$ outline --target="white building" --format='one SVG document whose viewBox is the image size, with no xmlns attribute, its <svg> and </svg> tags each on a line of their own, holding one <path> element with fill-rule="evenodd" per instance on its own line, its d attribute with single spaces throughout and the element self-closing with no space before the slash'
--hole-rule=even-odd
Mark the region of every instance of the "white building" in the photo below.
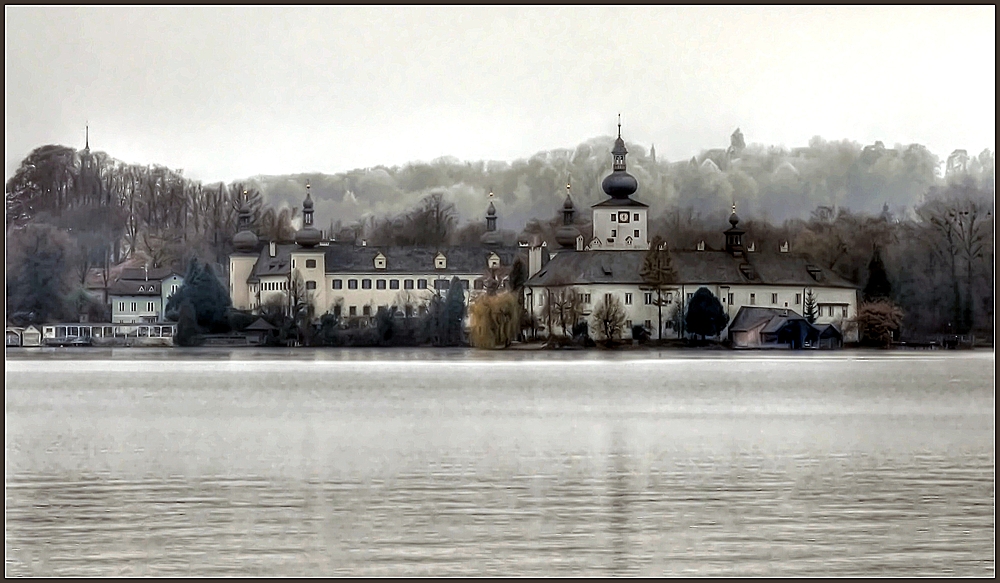
<svg viewBox="0 0 1000 583">
<path fill-rule="evenodd" d="M 572 225 L 573 204 L 568 195 L 564 208 L 564 225 L 556 234 L 562 248 L 546 263 L 535 259 L 536 250 L 532 249 L 526 292 L 526 307 L 540 323 L 553 329 L 551 310 L 546 308 L 557 291 L 571 288 L 582 301 L 581 319 L 589 321 L 594 308 L 604 298 L 615 297 L 625 306 L 626 320 L 623 337 L 630 338 L 632 325 L 643 325 L 656 339 L 659 318 L 655 292 L 644 283 L 640 273 L 648 248 L 647 205 L 631 198 L 638 188 L 637 180 L 626 171 L 626 150 L 619 128 L 619 136 L 612 151 L 614 171 L 603 180 L 602 187 L 609 198 L 592 206 L 594 234 L 588 246 L 581 245 L 582 238 Z M 817 324 L 834 324 L 844 331 L 844 341 L 857 340 L 857 333 L 845 325 L 857 312 L 857 286 L 811 261 L 809 257 L 790 252 L 786 243 L 779 249 L 755 250 L 744 247 L 734 205 L 729 228 L 724 233 L 725 246 L 717 250 L 700 243 L 695 250 L 670 250 L 670 257 L 677 278 L 663 296 L 663 327 L 658 337 L 676 337 L 682 332 L 672 325 L 677 311 L 684 313 L 687 303 L 698 289 L 704 287 L 719 299 L 731 322 L 742 306 L 789 308 L 801 314 L 807 293 L 812 293 L 818 308 Z"/>
<path fill-rule="evenodd" d="M 122 271 L 121 276 L 109 286 L 108 298 L 111 305 L 112 323 L 128 324 L 133 323 L 152 323 L 164 321 L 164 310 L 170 296 L 178 290 L 183 283 L 183 277 L 171 269 L 161 268 L 152 269 L 140 268 L 130 268 Z"/>
<path fill-rule="evenodd" d="M 313 227 L 313 202 L 308 191 L 303 206 L 303 228 L 297 232 L 294 243 L 261 242 L 251 230 L 249 207 L 240 209 L 240 230 L 234 238 L 235 252 L 230 256 L 229 285 L 233 307 L 259 313 L 262 307 L 269 304 L 289 310 L 295 296 L 305 297 L 317 317 L 329 313 L 346 318 L 375 316 L 379 308 L 395 307 L 406 316 L 417 315 L 424 311 L 433 294 L 446 294 L 455 276 L 466 290 L 466 303 L 483 290 L 489 273 L 504 273 L 512 264 L 520 249 L 499 244 L 496 228 L 496 211 L 491 201 L 487 214 L 487 230 L 480 247 L 381 247 L 324 241 L 320 232 Z"/>
</svg>

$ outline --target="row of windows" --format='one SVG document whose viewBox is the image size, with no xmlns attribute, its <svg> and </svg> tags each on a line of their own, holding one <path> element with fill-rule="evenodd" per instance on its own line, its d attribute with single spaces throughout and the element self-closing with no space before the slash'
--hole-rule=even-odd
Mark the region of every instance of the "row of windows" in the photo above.
<svg viewBox="0 0 1000 583">
<path fill-rule="evenodd" d="M 426 314 L 428 308 L 424 305 L 420 305 L 418 309 L 408 305 L 403 307 L 401 310 L 407 317 L 411 317 L 418 313 L 421 315 Z M 361 316 L 369 316 L 373 315 L 372 305 L 365 305 L 361 307 Z M 358 315 L 358 306 L 348 306 L 348 316 L 354 317 Z M 343 316 L 343 307 L 340 305 L 335 305 L 333 309 L 334 316 Z M 388 309 L 388 305 L 380 305 L 378 309 Z"/>
<path fill-rule="evenodd" d="M 316 268 L 317 264 L 316 260 L 314 259 L 307 259 L 306 262 L 306 266 L 304 266 L 308 269 Z M 296 266 L 296 262 L 293 258 L 291 264 L 293 270 Z"/>
<path fill-rule="evenodd" d="M 611 222 L 628 223 L 629 221 L 629 214 L 626 212 L 616 213 L 618 212 L 612 212 L 610 216 Z M 633 221 L 640 221 L 639 213 L 635 213 L 631 216 Z"/>
<path fill-rule="evenodd" d="M 644 305 L 656 305 L 656 300 L 654 292 L 644 292 Z M 820 316 L 824 315 L 824 310 L 827 316 L 834 316 L 835 306 L 830 305 L 828 306 L 820 306 L 818 310 Z M 581 303 L 589 304 L 591 301 L 591 293 L 579 293 L 578 298 Z M 674 293 L 666 293 L 661 295 L 664 304 L 673 304 Z M 632 305 L 633 301 L 633 293 L 624 293 L 624 305 Z M 840 310 L 842 316 L 847 317 L 848 313 L 848 306 L 845 304 L 836 305 Z M 731 305 L 734 303 L 734 293 L 730 292 L 722 301 Z M 749 305 L 757 305 L 756 293 L 749 293 Z M 776 306 L 779 302 L 778 293 L 771 293 L 771 304 Z M 798 292 L 795 296 L 795 305 L 801 304 L 802 298 L 802 294 Z M 690 302 L 694 294 L 690 292 L 686 294 L 686 300 Z M 610 301 L 612 294 L 606 293 L 604 296 L 606 302 Z"/>
<path fill-rule="evenodd" d="M 402 280 L 396 279 L 378 279 L 374 281 L 376 289 L 383 290 L 387 289 L 396 290 L 400 289 L 401 281 L 403 289 L 428 289 L 428 279 L 406 279 Z M 359 289 L 359 281 L 361 289 L 372 289 L 373 279 L 347 279 L 347 285 L 348 289 Z M 450 287 L 451 279 L 438 279 L 434 281 L 434 289 L 439 290 L 448 290 Z M 332 289 L 337 290 L 343 289 L 344 280 L 340 279 L 332 279 Z M 471 280 L 461 279 L 461 283 L 467 291 L 470 287 Z M 483 289 L 482 281 L 474 281 L 475 289 Z"/>
<path fill-rule="evenodd" d="M 277 281 L 273 282 L 261 282 L 261 291 L 283 291 L 287 289 L 287 281 Z"/>
<path fill-rule="evenodd" d="M 120 301 L 118 304 L 118 312 L 123 314 L 126 310 L 126 302 Z M 137 312 L 138 302 L 130 302 L 129 304 L 131 313 Z M 147 312 L 155 312 L 155 302 L 147 302 Z"/>
<path fill-rule="evenodd" d="M 611 237 L 617 237 L 617 229 L 612 229 L 611 232 Z M 633 233 L 633 237 L 638 238 L 639 236 L 640 231 L 638 230 L 634 230 Z"/>
</svg>

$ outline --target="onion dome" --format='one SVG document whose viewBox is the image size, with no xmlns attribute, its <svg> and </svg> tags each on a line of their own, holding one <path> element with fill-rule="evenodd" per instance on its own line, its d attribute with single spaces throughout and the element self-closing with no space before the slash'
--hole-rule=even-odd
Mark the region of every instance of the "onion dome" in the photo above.
<svg viewBox="0 0 1000 583">
<path fill-rule="evenodd" d="M 580 234 L 579 230 L 574 224 L 575 207 L 570 196 L 570 183 L 567 181 L 567 196 L 562 206 L 563 220 L 563 225 L 558 228 L 555 234 L 556 242 L 564 248 L 575 248 L 577 238 Z"/>
<path fill-rule="evenodd" d="M 489 195 L 491 199 L 488 206 L 486 214 L 486 232 L 481 236 L 480 241 L 482 244 L 492 246 L 499 245 L 502 241 L 501 237 L 496 228 L 497 214 L 495 206 L 492 200 L 493 192 L 491 191 Z"/>
<path fill-rule="evenodd" d="M 311 199 L 309 181 L 306 185 L 307 193 L 306 198 L 303 203 L 303 228 L 298 231 L 295 236 L 295 242 L 300 246 L 309 248 L 319 244 L 322 238 L 321 232 L 313 227 L 313 202 Z"/>
<path fill-rule="evenodd" d="M 628 152 L 621 134 L 621 124 L 619 118 L 619 133 L 611 153 L 613 157 L 613 172 L 602 181 L 602 188 L 607 195 L 615 199 L 626 199 L 637 191 L 638 185 L 636 178 L 627 172 L 625 159 Z"/>
<path fill-rule="evenodd" d="M 255 233 L 251 230 L 252 212 L 247 201 L 245 195 L 238 210 L 238 216 L 239 232 L 233 237 L 233 245 L 235 250 L 239 252 L 251 252 L 255 251 L 259 241 Z"/>
</svg>

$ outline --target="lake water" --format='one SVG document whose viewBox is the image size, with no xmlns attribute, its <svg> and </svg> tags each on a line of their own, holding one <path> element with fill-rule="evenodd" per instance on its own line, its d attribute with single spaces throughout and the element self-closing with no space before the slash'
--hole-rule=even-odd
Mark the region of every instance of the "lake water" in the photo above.
<svg viewBox="0 0 1000 583">
<path fill-rule="evenodd" d="M 6 363 L 5 572 L 7 576 L 206 575 L 995 575 L 995 359 L 992 352 L 809 352 L 801 353 L 663 352 L 484 352 L 469 350 L 302 350 L 63 349 L 40 355 L 8 350 Z"/>
</svg>

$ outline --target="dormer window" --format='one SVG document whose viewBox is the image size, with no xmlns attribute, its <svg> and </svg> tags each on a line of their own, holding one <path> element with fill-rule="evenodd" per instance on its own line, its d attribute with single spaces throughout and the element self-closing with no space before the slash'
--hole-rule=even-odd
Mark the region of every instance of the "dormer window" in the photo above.
<svg viewBox="0 0 1000 583">
<path fill-rule="evenodd" d="M 374 267 L 377 269 L 386 269 L 386 257 L 380 252 L 374 257 Z"/>
<path fill-rule="evenodd" d="M 700 251 L 704 251 L 705 249 L 705 243 L 702 239 L 697 245 L 697 250 Z"/>
<path fill-rule="evenodd" d="M 787 253 L 789 250 L 789 245 L 787 241 L 780 243 L 779 251 L 783 253 Z"/>
<path fill-rule="evenodd" d="M 497 268 L 500 264 L 500 260 L 499 256 L 495 253 L 491 253 L 488 259 L 488 267 L 492 269 L 493 268 Z"/>
<path fill-rule="evenodd" d="M 445 255 L 439 252 L 435 258 L 435 269 L 446 269 L 447 267 L 446 259 Z"/>
</svg>

